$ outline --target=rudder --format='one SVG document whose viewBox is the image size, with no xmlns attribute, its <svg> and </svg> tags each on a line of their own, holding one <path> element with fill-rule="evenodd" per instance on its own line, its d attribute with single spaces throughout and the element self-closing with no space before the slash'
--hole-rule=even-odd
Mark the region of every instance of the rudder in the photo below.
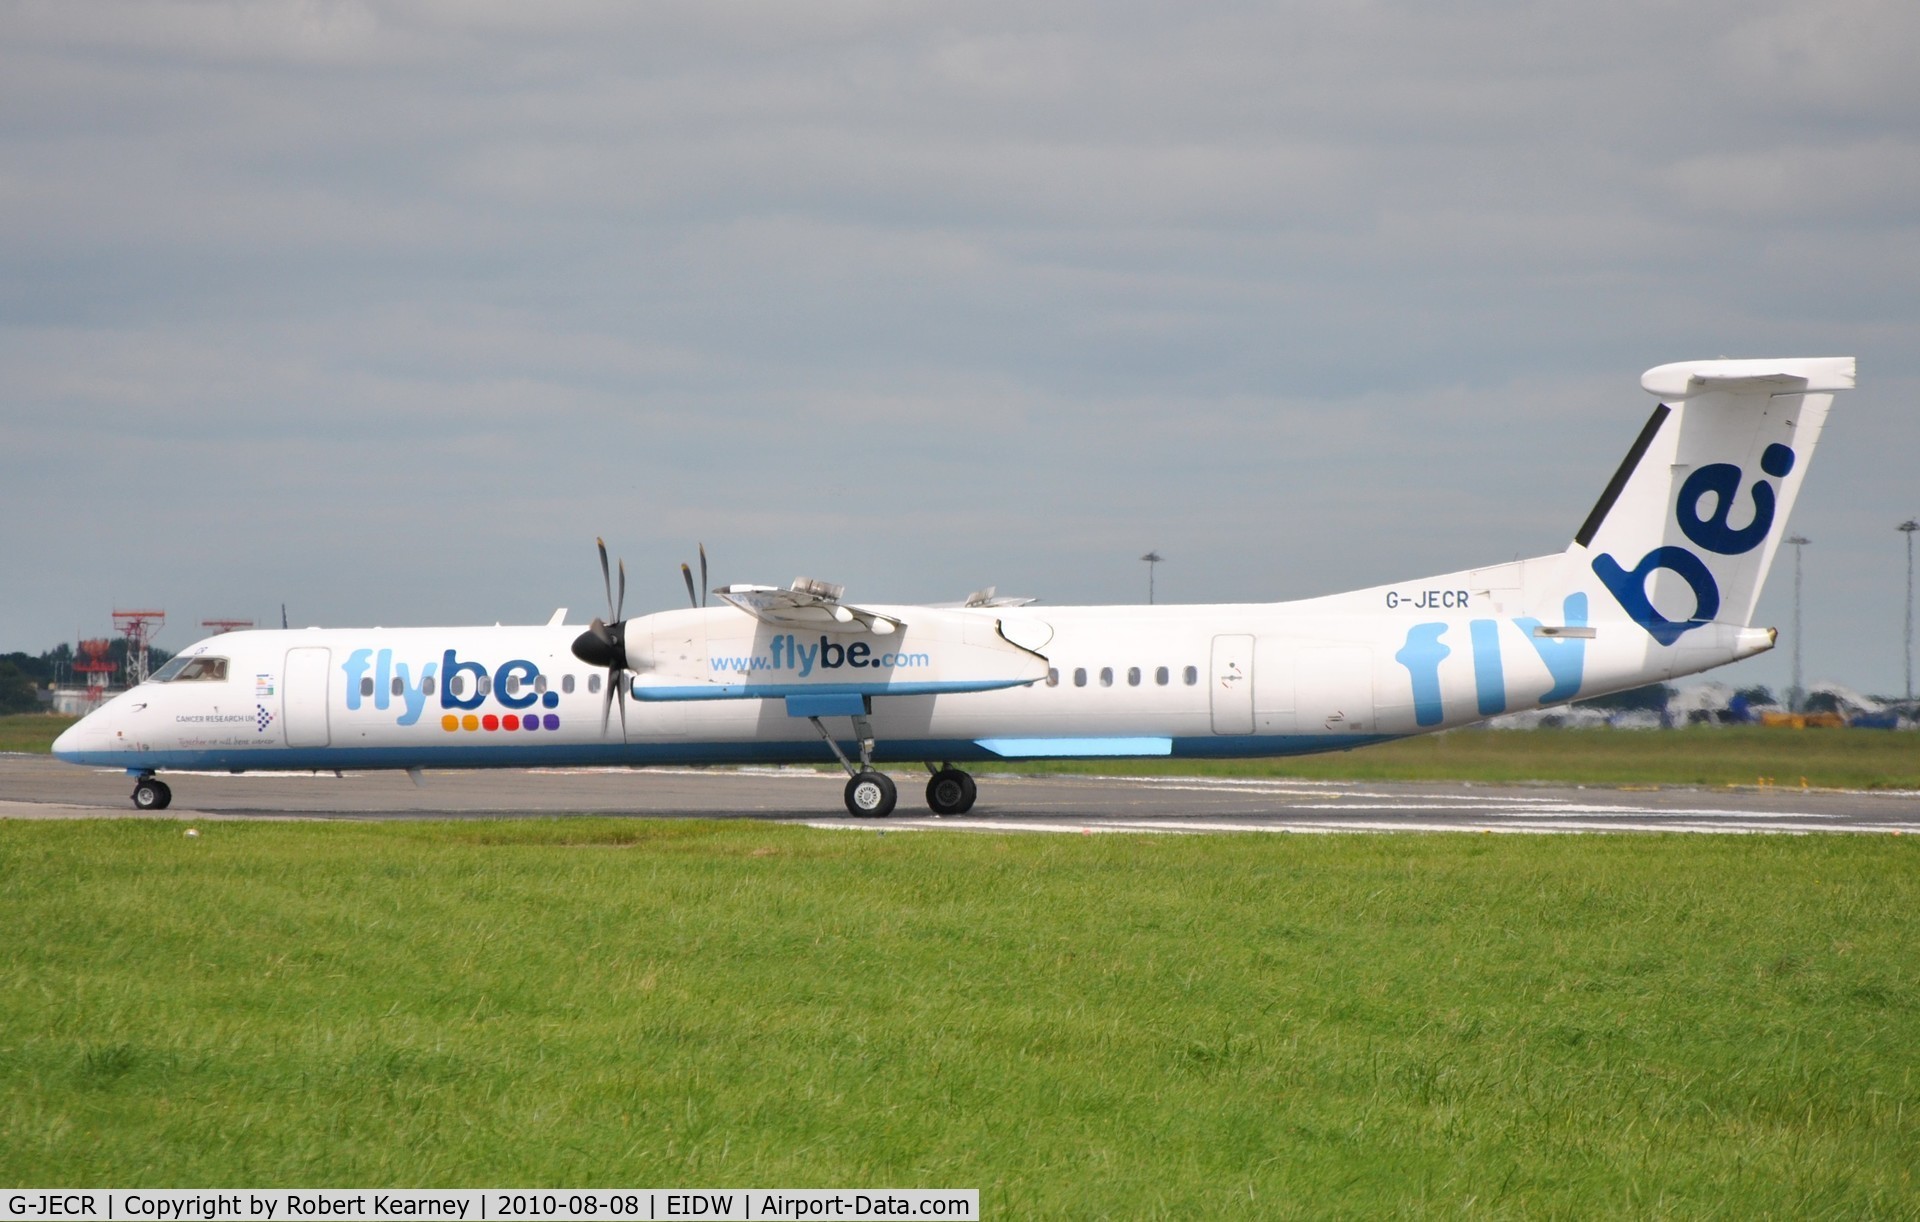
<svg viewBox="0 0 1920 1222">
<path fill-rule="evenodd" d="M 1597 578 L 1604 591 L 1596 614 L 1606 618 L 1622 615 L 1638 624 L 1661 646 L 1673 646 L 1692 630 L 1712 624 L 1748 626 L 1836 391 L 1855 386 L 1853 357 L 1684 362 L 1657 367 L 1643 375 L 1642 386 L 1662 400 L 1569 548 L 1568 558 Z"/>
</svg>

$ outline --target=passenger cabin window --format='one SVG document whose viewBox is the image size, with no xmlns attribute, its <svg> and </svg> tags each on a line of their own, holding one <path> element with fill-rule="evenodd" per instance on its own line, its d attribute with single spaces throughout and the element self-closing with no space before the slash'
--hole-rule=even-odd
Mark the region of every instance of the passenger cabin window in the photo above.
<svg viewBox="0 0 1920 1222">
<path fill-rule="evenodd" d="M 568 694 L 572 694 L 575 689 L 575 676 L 569 674 L 562 677 L 562 691 Z"/>
<path fill-rule="evenodd" d="M 1156 669 L 1155 676 L 1155 681 L 1157 685 L 1164 686 L 1168 685 L 1170 681 L 1170 675 L 1169 668 L 1165 666 L 1161 666 Z"/>
<path fill-rule="evenodd" d="M 396 677 L 391 680 L 390 689 L 391 695 L 395 697 L 402 697 L 404 694 L 404 684 L 402 679 Z"/>
<path fill-rule="evenodd" d="M 519 675 L 516 674 L 508 676 L 505 682 L 506 691 L 508 695 L 516 696 L 520 694 L 521 682 Z"/>
<path fill-rule="evenodd" d="M 447 688 L 448 692 L 455 698 L 464 698 L 466 693 L 466 676 L 462 674 L 456 674 L 448 677 Z"/>
<path fill-rule="evenodd" d="M 1073 675 L 1073 679 L 1075 687 L 1084 687 L 1087 683 L 1087 672 L 1085 668 L 1075 668 Z"/>
<path fill-rule="evenodd" d="M 483 674 L 476 677 L 476 689 L 479 695 L 484 697 L 491 694 L 492 686 L 492 681 L 490 676 Z"/>
<path fill-rule="evenodd" d="M 1184 681 L 1186 685 L 1191 686 L 1197 685 L 1199 678 L 1199 673 L 1197 667 L 1193 666 L 1187 666 L 1184 672 Z"/>
<path fill-rule="evenodd" d="M 430 674 L 422 676 L 420 683 L 420 689 L 423 695 L 430 696 L 435 693 L 435 678 Z"/>
<path fill-rule="evenodd" d="M 548 689 L 548 682 L 547 678 L 543 673 L 535 676 L 534 685 L 534 689 L 536 693 L 544 695 Z"/>
<path fill-rule="evenodd" d="M 1112 667 L 1103 667 L 1099 673 L 1100 686 L 1109 687 L 1113 685 L 1114 673 Z"/>
<path fill-rule="evenodd" d="M 1060 679 L 1060 673 L 1058 669 L 1050 667 L 1047 673 L 1046 684 L 1050 687 L 1058 686 Z"/>
<path fill-rule="evenodd" d="M 597 672 L 588 677 L 588 692 L 597 694 L 601 688 L 601 677 Z"/>
<path fill-rule="evenodd" d="M 227 677 L 228 659 L 202 656 L 191 658 L 175 658 L 150 676 L 150 681 L 157 682 L 184 681 L 225 681 Z"/>
<path fill-rule="evenodd" d="M 374 690 L 374 680 L 370 677 L 363 677 L 360 683 L 360 694 L 364 697 L 372 697 Z"/>
<path fill-rule="evenodd" d="M 1130 667 L 1127 672 L 1127 681 L 1130 686 L 1140 686 L 1142 679 L 1142 673 L 1140 667 Z"/>
</svg>

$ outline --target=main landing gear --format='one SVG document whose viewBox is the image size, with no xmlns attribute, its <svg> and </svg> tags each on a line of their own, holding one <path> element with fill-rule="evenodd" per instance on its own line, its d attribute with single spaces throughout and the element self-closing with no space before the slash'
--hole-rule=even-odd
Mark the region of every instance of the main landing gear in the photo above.
<svg viewBox="0 0 1920 1222">
<path fill-rule="evenodd" d="M 976 784 L 969 774 L 944 763 L 937 771 L 929 764 L 932 774 L 926 789 L 926 802 L 935 815 L 948 816 L 966 813 L 974 804 L 977 794 Z"/>
<path fill-rule="evenodd" d="M 853 715 L 852 720 L 859 747 L 858 765 L 848 758 L 817 716 L 808 718 L 849 775 L 843 797 L 849 813 L 856 817 L 884 818 L 892 813 L 898 801 L 897 787 L 891 778 L 873 768 L 871 761 L 875 741 L 870 722 L 865 715 Z M 929 762 L 928 767 L 932 775 L 926 790 L 927 804 L 936 815 L 957 815 L 972 809 L 977 793 L 975 781 L 965 772 L 944 763 L 937 769 Z"/>
<path fill-rule="evenodd" d="M 143 811 L 165 810 L 170 804 L 172 796 L 170 787 L 150 774 L 139 776 L 131 798 L 136 809 Z"/>
</svg>

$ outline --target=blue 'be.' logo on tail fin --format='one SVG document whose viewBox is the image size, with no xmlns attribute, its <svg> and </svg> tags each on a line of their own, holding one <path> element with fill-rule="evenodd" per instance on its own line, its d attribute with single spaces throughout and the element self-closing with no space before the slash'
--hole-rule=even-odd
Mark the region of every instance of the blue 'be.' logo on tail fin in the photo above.
<svg viewBox="0 0 1920 1222">
<path fill-rule="evenodd" d="M 1626 568 L 1610 554 L 1602 553 L 1591 562 L 1594 572 L 1627 613 L 1663 646 L 1670 646 L 1685 633 L 1712 621 L 1721 606 L 1720 590 L 1710 568 L 1698 554 L 1675 544 L 1652 548 L 1633 568 Z M 1778 497 L 1772 484 L 1762 479 L 1749 489 L 1753 505 L 1752 519 L 1746 526 L 1735 528 L 1729 522 L 1745 473 L 1735 464 L 1714 463 L 1692 472 L 1681 485 L 1675 509 L 1676 522 L 1688 540 L 1708 552 L 1732 556 L 1752 551 L 1764 542 L 1774 523 Z M 1648 578 L 1661 569 L 1674 573 L 1687 583 L 1696 605 L 1686 619 L 1670 620 L 1654 607 L 1647 592 Z M 1759 464 L 1767 475 L 1783 479 L 1796 463 L 1792 448 L 1775 442 L 1764 450 Z M 1711 513 L 1702 517 L 1699 503 L 1710 494 L 1715 498 Z"/>
</svg>

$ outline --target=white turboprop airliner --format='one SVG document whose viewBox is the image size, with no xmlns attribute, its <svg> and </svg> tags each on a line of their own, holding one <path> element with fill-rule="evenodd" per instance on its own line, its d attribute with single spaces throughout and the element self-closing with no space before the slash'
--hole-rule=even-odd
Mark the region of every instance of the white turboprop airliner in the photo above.
<svg viewBox="0 0 1920 1222">
<path fill-rule="evenodd" d="M 126 769 L 138 809 L 164 809 L 172 799 L 161 770 L 310 770 L 815 762 L 837 757 L 850 775 L 844 800 L 855 815 L 889 815 L 897 791 L 873 763 L 922 761 L 931 772 L 926 802 L 941 815 L 969 810 L 976 787 L 957 762 L 1104 757 L 1250 758 L 1346 749 L 1695 673 L 1770 649 L 1777 634 L 1750 621 L 1835 392 L 1855 385 L 1852 357 L 1688 362 L 1658 367 L 1642 377 L 1658 405 L 1565 552 L 1292 603 L 1044 608 L 982 594 L 957 607 L 850 604 L 827 582 L 720 586 L 717 604 L 623 619 L 624 565 L 611 622 L 568 628 L 561 610 L 545 626 L 242 631 L 203 640 L 63 733 L 52 750 L 67 762 Z"/>
</svg>

